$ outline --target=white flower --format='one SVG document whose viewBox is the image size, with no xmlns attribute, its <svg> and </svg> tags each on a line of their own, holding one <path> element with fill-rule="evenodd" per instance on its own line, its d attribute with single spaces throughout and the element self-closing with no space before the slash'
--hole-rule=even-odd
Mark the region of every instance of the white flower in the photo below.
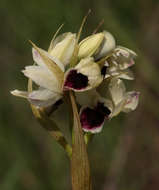
<svg viewBox="0 0 159 190">
<path fill-rule="evenodd" d="M 121 112 L 125 112 L 127 113 L 131 111 L 135 110 L 138 104 L 139 98 L 139 92 L 134 91 L 126 92 L 125 86 L 122 80 L 118 79 L 119 78 L 116 78 L 112 79 L 109 85 L 109 90 L 111 97 L 113 105 L 112 110 L 111 117 L 113 117 L 117 115 Z"/>
<path fill-rule="evenodd" d="M 139 92 L 131 91 L 126 93 L 126 89 L 124 84 L 122 80 L 118 78 L 114 78 L 109 81 L 105 82 L 105 81 L 102 82 L 106 84 L 99 85 L 102 86 L 96 90 L 98 90 L 98 93 L 95 89 L 84 92 L 78 93 L 76 93 L 76 99 L 80 106 L 81 106 L 80 113 L 80 119 L 82 127 L 85 132 L 95 133 L 99 133 L 102 129 L 105 121 L 109 120 L 113 117 L 117 115 L 121 112 L 125 112 L 127 113 L 136 109 L 139 99 Z M 108 91 L 110 93 L 105 93 Z M 103 91 L 103 93 L 100 92 Z"/>
<path fill-rule="evenodd" d="M 124 47 L 118 46 L 113 50 L 113 51 L 111 56 L 107 59 L 103 68 L 106 67 L 106 73 L 105 78 L 112 77 L 116 77 L 129 80 L 133 80 L 134 78 L 133 73 L 129 70 L 129 66 L 130 67 L 135 64 L 134 59 L 137 56 L 136 53 L 129 49 Z"/>
<path fill-rule="evenodd" d="M 104 98 L 103 99 L 95 89 L 92 90 L 86 91 L 87 92 L 76 93 L 76 99 L 78 103 L 79 103 L 81 107 L 80 112 L 80 118 L 82 129 L 86 132 L 94 133 L 98 133 L 101 132 L 102 129 L 105 121 L 109 119 L 109 115 L 111 114 L 112 102 L 108 100 Z"/>
</svg>

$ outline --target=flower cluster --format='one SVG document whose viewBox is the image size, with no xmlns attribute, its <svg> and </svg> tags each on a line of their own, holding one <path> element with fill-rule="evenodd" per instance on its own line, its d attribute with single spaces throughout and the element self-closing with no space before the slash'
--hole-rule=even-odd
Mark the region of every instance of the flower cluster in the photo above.
<svg viewBox="0 0 159 190">
<path fill-rule="evenodd" d="M 49 47 L 48 51 L 43 50 L 32 43 L 33 46 L 32 51 L 34 64 L 30 66 L 26 66 L 23 71 L 24 75 L 33 81 L 38 87 L 31 92 L 15 90 L 11 92 L 13 95 L 25 98 L 33 105 L 39 108 L 45 108 L 51 106 L 57 105 L 57 103 L 63 99 L 67 91 L 74 91 L 76 100 L 80 107 L 79 114 L 82 128 L 86 132 L 96 133 L 100 132 L 103 126 L 104 122 L 119 114 L 121 112 L 129 112 L 137 108 L 139 93 L 134 91 L 127 92 L 122 79 L 133 80 L 133 74 L 129 69 L 134 63 L 134 58 L 136 57 L 136 53 L 126 48 L 119 46 L 117 46 L 114 37 L 109 32 L 105 31 L 89 36 L 78 43 L 77 36 L 79 35 L 70 32 L 62 34 L 52 40 Z"/>
</svg>

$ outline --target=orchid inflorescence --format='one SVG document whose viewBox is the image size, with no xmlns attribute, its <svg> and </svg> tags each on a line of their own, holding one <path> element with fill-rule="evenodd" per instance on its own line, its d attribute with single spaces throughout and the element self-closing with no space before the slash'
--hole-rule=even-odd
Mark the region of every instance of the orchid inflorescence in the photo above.
<svg viewBox="0 0 159 190">
<path fill-rule="evenodd" d="M 15 90 L 10 92 L 14 95 L 25 98 L 37 109 L 46 109 L 49 107 L 54 107 L 58 108 L 68 94 L 68 91 L 73 91 L 75 96 L 76 102 L 78 105 L 79 116 L 82 128 L 85 133 L 97 133 L 101 131 L 105 121 L 111 120 L 115 116 L 116 116 L 121 112 L 129 112 L 135 110 L 138 104 L 139 92 L 133 91 L 128 91 L 127 93 L 123 80 L 133 80 L 134 78 L 132 73 L 129 68 L 134 65 L 134 58 L 137 56 L 135 52 L 124 47 L 116 45 L 114 37 L 107 31 L 96 33 L 89 36 L 79 42 L 80 32 L 78 34 L 69 32 L 56 36 L 59 31 L 59 29 L 50 44 L 48 51 L 41 49 L 31 42 L 33 47 L 32 52 L 34 64 L 30 66 L 26 66 L 22 73 L 37 85 L 33 90 L 27 91 L 23 91 Z"/>
</svg>

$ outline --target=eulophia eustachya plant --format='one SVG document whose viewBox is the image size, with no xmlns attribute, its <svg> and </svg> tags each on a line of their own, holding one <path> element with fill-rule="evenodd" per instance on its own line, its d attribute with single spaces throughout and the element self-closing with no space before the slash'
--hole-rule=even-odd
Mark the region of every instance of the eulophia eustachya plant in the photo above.
<svg viewBox="0 0 159 190">
<path fill-rule="evenodd" d="M 128 69 L 134 65 L 134 58 L 136 57 L 136 53 L 131 50 L 121 46 L 117 46 L 114 37 L 108 31 L 103 31 L 89 36 L 78 43 L 77 40 L 77 34 L 69 32 L 60 35 L 51 41 L 48 51 L 43 50 L 32 43 L 33 47 L 32 50 L 34 65 L 26 66 L 22 72 L 37 85 L 37 88 L 32 91 L 23 91 L 15 90 L 11 92 L 13 95 L 25 98 L 38 109 L 42 108 L 53 107 L 63 102 L 62 99 L 67 95 L 66 91 L 74 91 L 77 103 L 80 107 L 79 114 L 82 128 L 85 132 L 94 133 L 100 132 L 104 124 L 104 121 L 108 121 L 121 112 L 129 112 L 137 108 L 139 93 L 135 91 L 131 91 L 127 92 L 123 80 L 133 80 L 134 78 L 132 72 Z"/>
</svg>

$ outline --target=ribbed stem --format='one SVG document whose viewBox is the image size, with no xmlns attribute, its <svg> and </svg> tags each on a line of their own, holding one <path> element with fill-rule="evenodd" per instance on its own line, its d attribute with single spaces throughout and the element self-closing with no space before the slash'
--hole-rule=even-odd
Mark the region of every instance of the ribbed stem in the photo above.
<svg viewBox="0 0 159 190">
<path fill-rule="evenodd" d="M 82 129 L 80 122 L 80 121 L 76 104 L 73 93 L 71 91 L 70 93 L 70 97 L 72 105 L 74 121 L 73 124 L 73 134 L 72 153 L 71 165 L 72 183 L 72 190 L 92 190 L 91 178 L 90 171 L 90 167 L 88 157 L 87 150 Z"/>
</svg>

